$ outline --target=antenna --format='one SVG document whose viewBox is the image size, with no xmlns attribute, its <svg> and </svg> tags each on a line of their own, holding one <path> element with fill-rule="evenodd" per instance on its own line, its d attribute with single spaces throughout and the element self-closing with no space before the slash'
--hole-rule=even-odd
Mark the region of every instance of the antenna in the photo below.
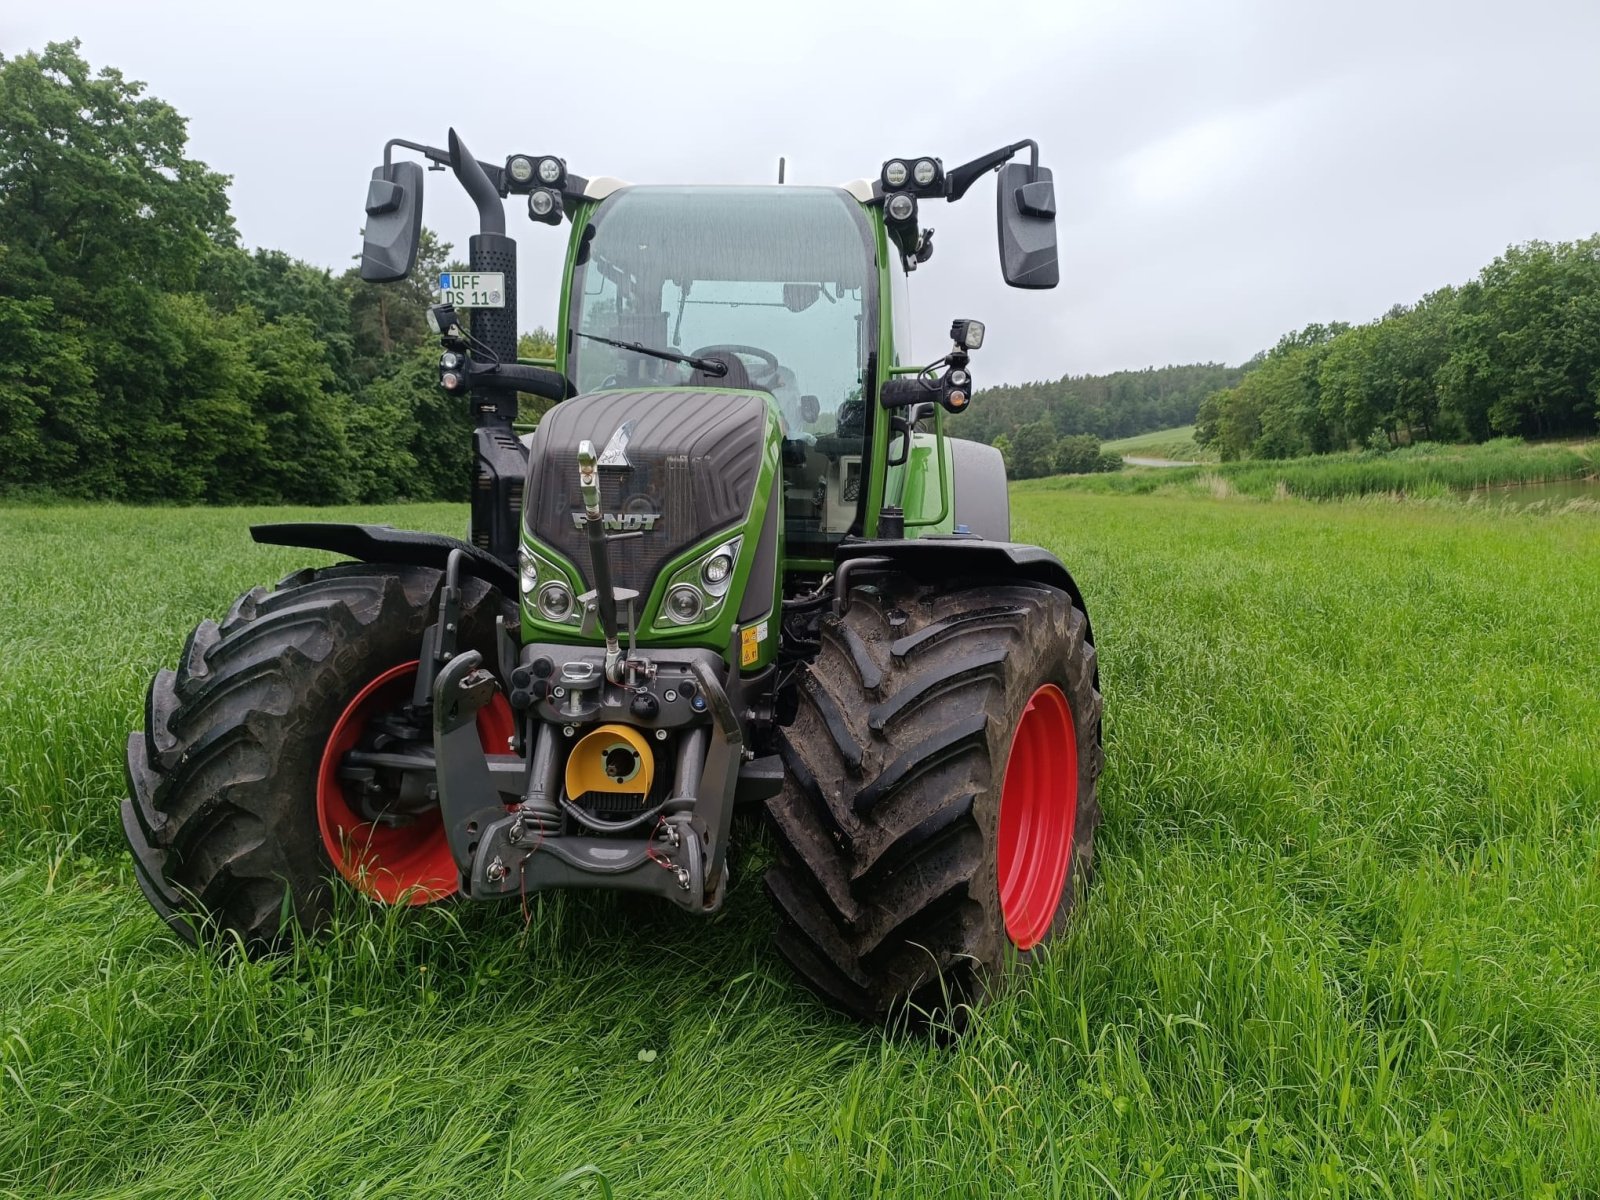
<svg viewBox="0 0 1600 1200">
<path fill-rule="evenodd" d="M 786 158 L 780 156 L 778 163 L 778 183 L 782 185 L 785 181 L 786 167 Z"/>
</svg>

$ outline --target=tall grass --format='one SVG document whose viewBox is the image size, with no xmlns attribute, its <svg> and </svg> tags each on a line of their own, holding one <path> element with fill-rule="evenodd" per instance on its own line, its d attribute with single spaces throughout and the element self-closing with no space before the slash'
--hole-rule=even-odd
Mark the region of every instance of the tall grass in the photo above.
<svg viewBox="0 0 1600 1200">
<path fill-rule="evenodd" d="M 250 544 L 245 511 L 0 510 L 0 1196 L 586 1197 L 746 1196 L 1582 1196 L 1600 1193 L 1600 777 L 1592 731 L 1600 727 L 1600 620 L 1593 605 L 1600 550 L 1591 519 L 1503 515 L 1436 506 L 1218 504 L 1204 499 L 1019 491 L 1016 531 L 1069 561 L 1090 600 L 1108 709 L 1100 872 L 1077 925 L 950 1050 L 857 1029 L 798 993 L 770 947 L 758 845 L 738 862 L 727 910 L 710 922 L 590 892 L 509 905 L 384 913 L 350 900 L 330 937 L 268 963 L 179 946 L 139 898 L 116 828 L 122 740 L 138 720 L 146 676 L 176 657 L 188 627 L 242 590 L 317 557 Z M 437 507 L 328 515 L 460 530 L 464 511 Z"/>
<path fill-rule="evenodd" d="M 1108 476 L 1062 477 L 1022 485 L 1031 489 L 1064 489 L 1121 494 L 1200 494 L 1214 491 L 1213 479 L 1224 479 L 1232 492 L 1265 499 L 1284 494 L 1318 500 L 1386 493 L 1414 498 L 1438 498 L 1479 488 L 1575 479 L 1595 473 L 1597 466 L 1589 447 L 1561 445 L 1529 445 L 1518 439 L 1500 439 L 1472 446 L 1421 443 L 1389 451 L 1363 451 L 1295 459 L 1220 463 L 1200 467 L 1132 470 Z"/>
</svg>

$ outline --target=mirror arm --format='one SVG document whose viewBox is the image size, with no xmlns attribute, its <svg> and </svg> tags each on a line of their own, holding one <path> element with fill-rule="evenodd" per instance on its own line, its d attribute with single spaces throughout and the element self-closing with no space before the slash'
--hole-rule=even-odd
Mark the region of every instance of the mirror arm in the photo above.
<svg viewBox="0 0 1600 1200">
<path fill-rule="evenodd" d="M 505 235 L 505 220 L 504 207 L 498 190 L 485 171 L 452 128 L 449 134 L 449 162 L 458 180 L 476 205 L 479 216 L 481 234 Z"/>
<path fill-rule="evenodd" d="M 384 148 L 383 166 L 387 167 L 391 165 L 393 148 L 398 146 L 417 151 L 422 154 L 434 164 L 429 170 L 441 170 L 450 163 L 450 157 L 447 151 L 423 144 L 403 139 L 396 138 L 388 141 Z"/>
<path fill-rule="evenodd" d="M 1037 143 L 1032 139 L 1024 139 L 1009 146 L 996 150 L 946 172 L 946 198 L 950 203 L 959 200 L 982 175 L 1001 166 L 1025 148 L 1030 150 L 1030 182 L 1036 180 L 1039 163 Z"/>
</svg>

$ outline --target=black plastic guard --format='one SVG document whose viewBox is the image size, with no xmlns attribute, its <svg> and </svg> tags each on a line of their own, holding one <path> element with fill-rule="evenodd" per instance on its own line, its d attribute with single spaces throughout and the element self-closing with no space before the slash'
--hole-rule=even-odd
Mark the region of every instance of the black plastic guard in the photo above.
<svg viewBox="0 0 1600 1200">
<path fill-rule="evenodd" d="M 858 558 L 889 559 L 893 568 L 921 580 L 946 580 L 958 577 L 978 577 L 1000 582 L 1019 579 L 1045 584 L 1066 592 L 1089 621 L 1088 640 L 1093 645 L 1092 621 L 1081 591 L 1064 564 L 1050 552 L 1038 546 L 1012 542 L 991 541 L 967 535 L 937 535 L 905 540 L 848 539 L 837 548 L 836 559 L 841 563 Z"/>
<path fill-rule="evenodd" d="M 517 578 L 511 568 L 494 556 L 462 540 L 438 534 L 396 529 L 392 526 L 309 522 L 253 525 L 250 533 L 257 543 L 326 551 L 368 563 L 412 565 L 444 570 L 451 551 L 461 550 L 464 556 L 463 569 L 511 597 L 517 596 Z"/>
</svg>

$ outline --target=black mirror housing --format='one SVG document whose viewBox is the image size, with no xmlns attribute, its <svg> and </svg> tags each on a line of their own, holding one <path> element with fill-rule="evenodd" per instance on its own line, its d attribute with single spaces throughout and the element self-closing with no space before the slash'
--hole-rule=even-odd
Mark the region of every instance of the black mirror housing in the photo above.
<svg viewBox="0 0 1600 1200">
<path fill-rule="evenodd" d="M 1056 209 L 1052 177 L 1049 169 L 1021 163 L 1007 163 L 999 169 L 997 184 L 997 223 L 1002 275 L 1009 286 L 1030 289 L 1049 289 L 1060 283 L 1055 222 Z"/>
<path fill-rule="evenodd" d="M 376 168 L 369 183 L 366 205 L 366 222 L 359 277 L 368 282 L 392 282 L 404 279 L 410 274 L 418 251 L 422 221 L 423 169 L 417 162 L 401 161 Z"/>
</svg>

